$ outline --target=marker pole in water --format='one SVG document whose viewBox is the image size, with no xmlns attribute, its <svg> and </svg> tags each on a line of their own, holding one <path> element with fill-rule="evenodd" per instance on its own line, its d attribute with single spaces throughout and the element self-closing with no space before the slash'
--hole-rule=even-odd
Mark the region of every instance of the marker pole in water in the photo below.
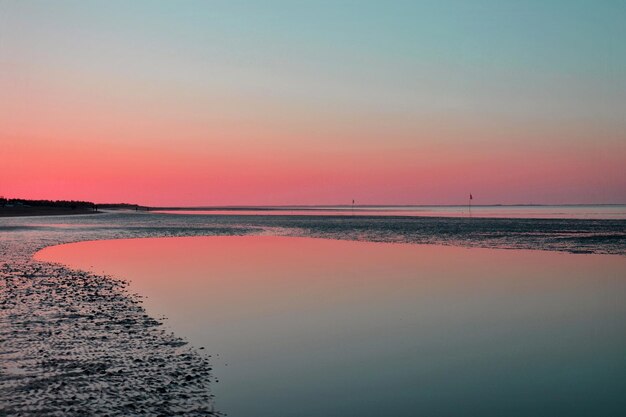
<svg viewBox="0 0 626 417">
<path fill-rule="evenodd" d="M 471 217 L 471 205 L 473 198 L 472 194 L 470 192 L 469 196 L 468 205 L 469 217 Z"/>
</svg>

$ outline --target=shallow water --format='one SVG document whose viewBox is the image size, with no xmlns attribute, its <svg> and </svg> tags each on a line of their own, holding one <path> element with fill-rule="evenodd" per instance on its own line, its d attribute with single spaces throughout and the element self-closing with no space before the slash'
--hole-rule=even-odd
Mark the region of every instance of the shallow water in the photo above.
<svg viewBox="0 0 626 417">
<path fill-rule="evenodd" d="M 154 316 L 166 315 L 171 329 L 211 355 L 219 383 L 213 385 L 217 408 L 231 416 L 269 416 L 562 415 L 622 415 L 626 409 L 626 356 L 626 257 L 602 255 L 576 255 L 552 252 L 499 250 L 265 236 L 138 239 L 76 243 L 44 249 L 36 257 L 131 280 L 131 289 L 145 296 L 146 309 Z"/>
<path fill-rule="evenodd" d="M 203 210 L 199 208 L 192 210 L 162 210 L 157 213 L 176 214 L 207 215 L 298 215 L 325 216 L 342 215 L 369 216 L 446 217 L 491 218 L 568 219 L 626 219 L 626 205 L 512 205 L 507 206 L 497 205 L 457 205 L 455 206 L 313 206 L 238 208 L 212 208 Z"/>
</svg>

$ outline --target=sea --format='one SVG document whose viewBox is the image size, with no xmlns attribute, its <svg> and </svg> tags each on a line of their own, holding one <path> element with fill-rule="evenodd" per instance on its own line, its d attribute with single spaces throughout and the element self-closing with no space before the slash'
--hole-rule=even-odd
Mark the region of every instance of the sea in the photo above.
<svg viewBox="0 0 626 417">
<path fill-rule="evenodd" d="M 361 205 L 350 206 L 346 205 L 334 206 L 308 206 L 218 207 L 205 207 L 183 208 L 173 210 L 163 209 L 157 211 L 165 213 L 193 214 L 236 215 L 357 215 L 366 216 L 461 217 L 506 218 L 534 218 L 597 219 L 626 219 L 626 205 L 615 204 L 611 205 L 474 205 L 470 203 L 466 205 L 425 206 L 421 205 L 389 206 Z"/>
</svg>

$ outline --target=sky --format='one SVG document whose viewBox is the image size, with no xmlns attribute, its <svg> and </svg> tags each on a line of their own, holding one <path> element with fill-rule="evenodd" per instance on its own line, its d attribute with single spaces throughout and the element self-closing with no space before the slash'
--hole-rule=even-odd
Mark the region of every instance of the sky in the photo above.
<svg viewBox="0 0 626 417">
<path fill-rule="evenodd" d="M 0 195 L 11 198 L 71 199 L 153 205 L 254 205 L 309 204 L 367 204 L 465 204 L 471 191 L 475 204 L 626 203 L 626 1 L 529 0 L 317 1 L 52 1 L 0 0 Z"/>
</svg>

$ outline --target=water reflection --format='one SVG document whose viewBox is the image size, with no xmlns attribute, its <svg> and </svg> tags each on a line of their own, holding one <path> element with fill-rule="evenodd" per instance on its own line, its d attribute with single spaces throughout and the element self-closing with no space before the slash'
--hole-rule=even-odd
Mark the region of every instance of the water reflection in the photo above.
<svg viewBox="0 0 626 417">
<path fill-rule="evenodd" d="M 121 240 L 89 242 L 46 248 L 37 257 L 130 279 L 132 289 L 148 297 L 145 304 L 152 315 L 166 315 L 175 332 L 213 354 L 218 384 L 214 384 L 218 408 L 233 416 L 298 416 L 589 415 L 617 415 L 626 409 L 626 360 L 623 353 L 626 348 L 626 258 L 617 256 L 573 255 L 559 253 L 352 242 L 316 239 L 251 236 Z"/>
</svg>

